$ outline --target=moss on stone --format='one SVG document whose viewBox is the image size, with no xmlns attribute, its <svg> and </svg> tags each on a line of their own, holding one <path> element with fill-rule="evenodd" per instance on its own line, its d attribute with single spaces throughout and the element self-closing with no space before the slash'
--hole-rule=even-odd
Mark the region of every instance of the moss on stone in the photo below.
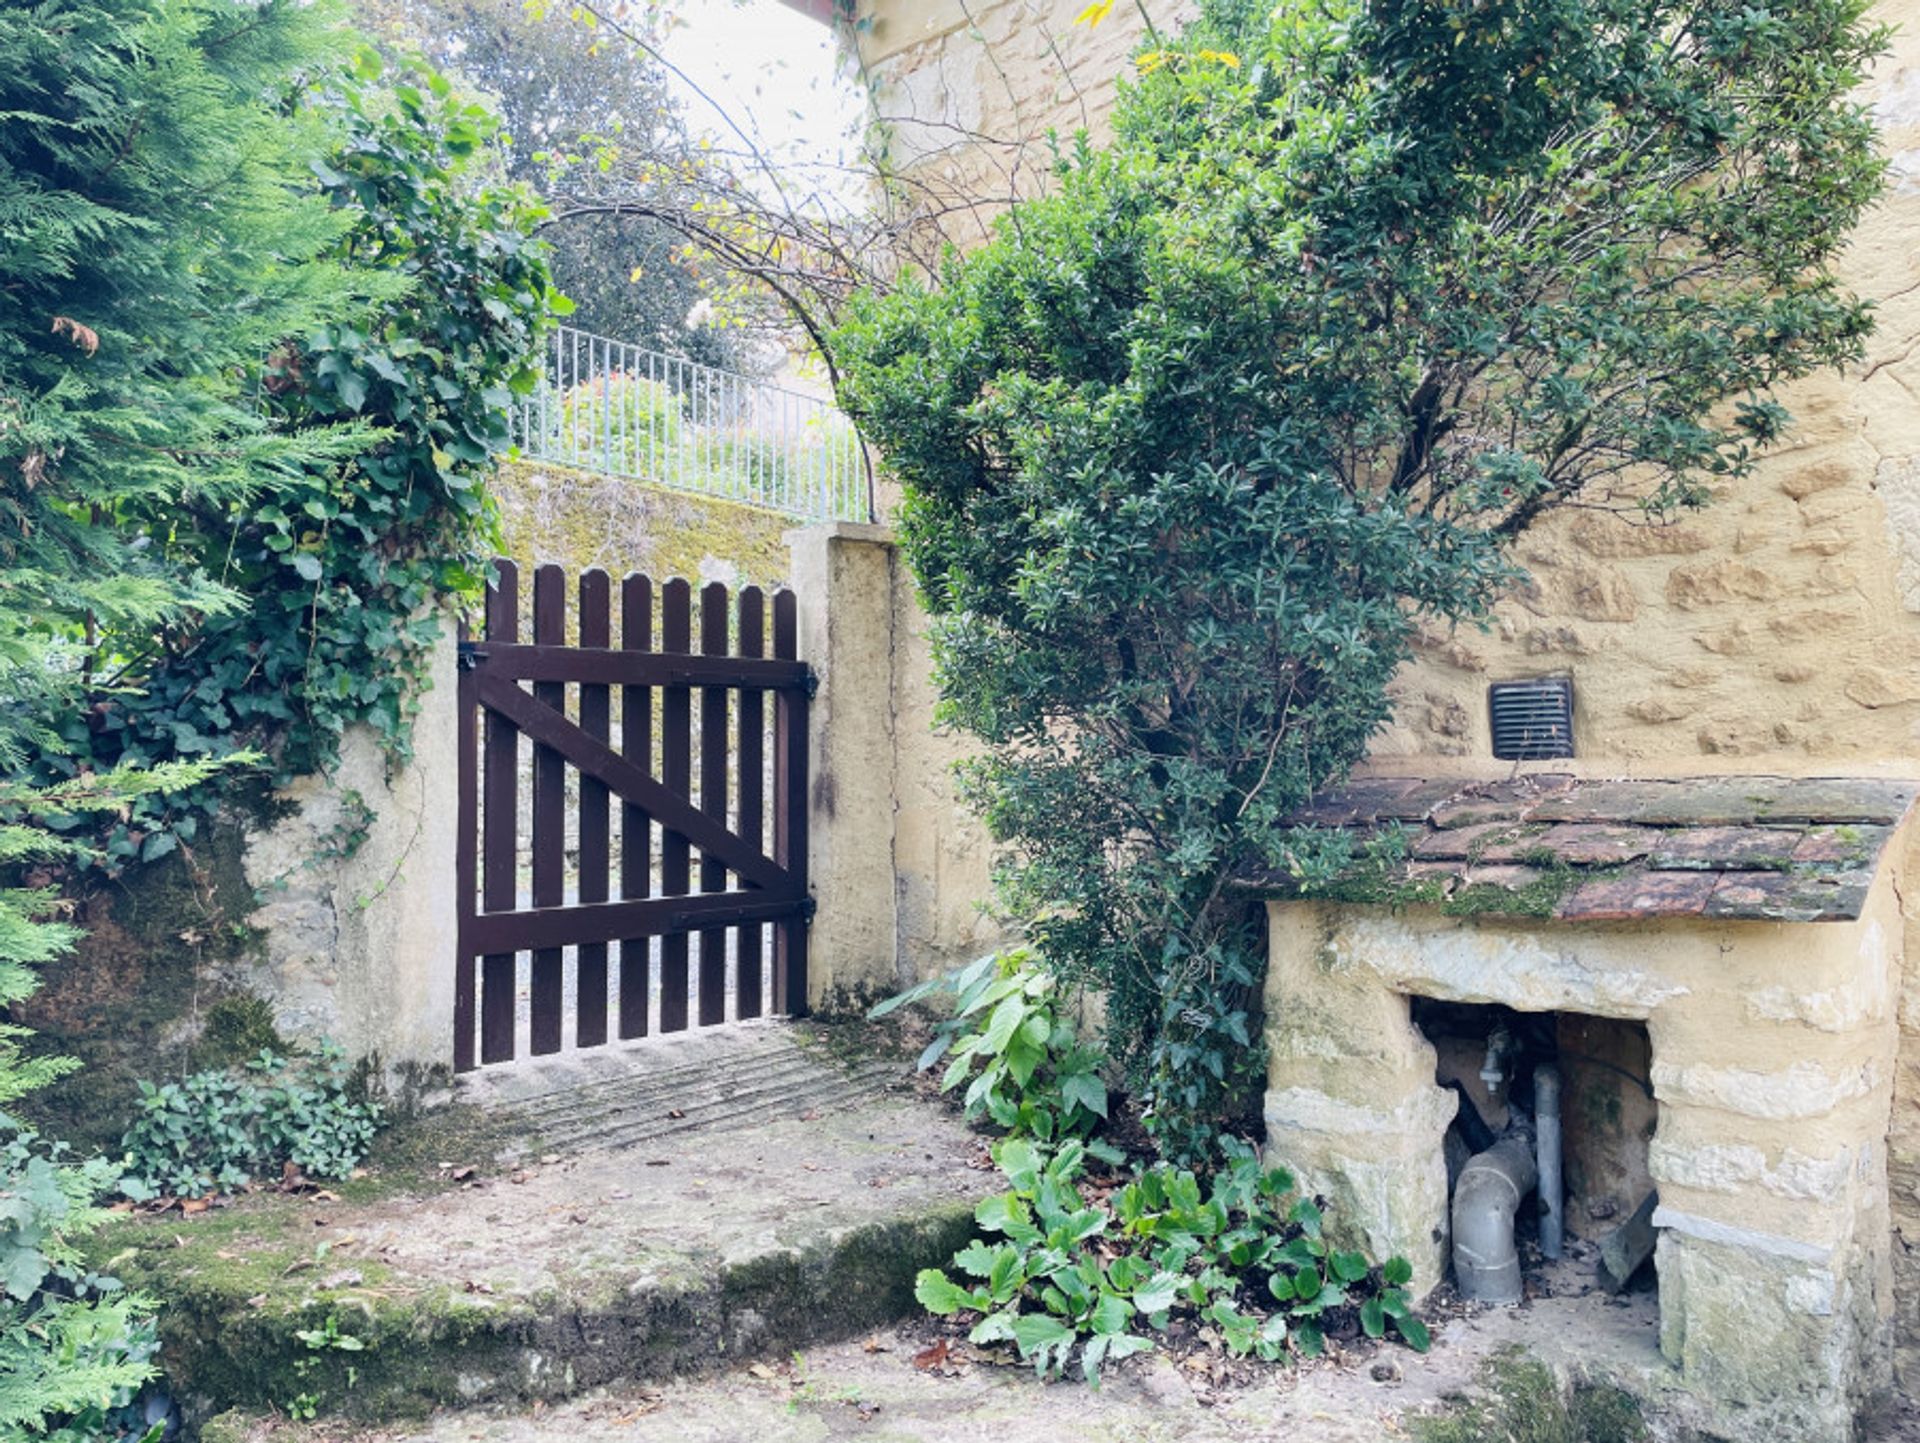
<svg viewBox="0 0 1920 1443">
<path fill-rule="evenodd" d="M 162 1304 L 163 1361 L 173 1390 L 203 1415 L 238 1408 L 306 1412 L 379 1420 L 420 1417 L 436 1408 L 471 1402 L 551 1399 L 619 1381 L 659 1379 L 864 1331 L 917 1311 L 912 1287 L 917 1270 L 949 1259 L 975 1232 L 968 1202 L 930 1204 L 922 1211 L 823 1234 L 797 1225 L 791 1245 L 729 1260 L 690 1246 L 684 1254 L 650 1257 L 643 1287 L 626 1270 L 564 1273 L 557 1288 L 500 1296 L 400 1272 L 373 1255 L 330 1247 L 314 1229 L 314 1203 L 282 1195 L 257 1195 L 197 1216 L 130 1216 L 116 1219 L 93 1240 L 92 1258 Z M 335 1186 L 343 1205 L 375 1201 L 382 1191 L 441 1184 L 394 1172 Z"/>
<path fill-rule="evenodd" d="M 553 561 L 573 572 L 599 565 L 618 575 L 637 570 L 660 580 L 676 575 L 694 579 L 720 571 L 731 572 L 740 584 L 778 585 L 788 576 L 789 562 L 783 534 L 795 524 L 791 517 L 734 502 L 667 490 L 543 463 L 516 463 L 501 468 L 492 487 L 501 504 L 507 553 L 524 561 Z"/>
<path fill-rule="evenodd" d="M 1420 1443 L 1579 1443 L 1646 1443 L 1651 1436 L 1638 1402 L 1622 1390 L 1599 1382 L 1583 1382 L 1566 1391 L 1547 1365 L 1518 1349 L 1507 1349 L 1489 1360 L 1481 1376 L 1476 1396 L 1456 1398 L 1441 1414 L 1413 1420 L 1413 1433 Z"/>
<path fill-rule="evenodd" d="M 1563 898 L 1584 880 L 1602 875 L 1599 869 L 1577 872 L 1556 857 L 1534 880 L 1520 887 L 1509 887 L 1488 883 L 1469 884 L 1447 895 L 1440 904 L 1441 911 L 1448 916 L 1498 915 L 1543 918 L 1553 916 Z"/>
<path fill-rule="evenodd" d="M 284 1053 L 291 1046 L 276 1028 L 271 1004 L 259 997 L 244 993 L 235 993 L 215 1000 L 205 1011 L 199 1036 L 190 1051 L 193 1069 L 230 1067 L 243 1065 L 265 1048 Z"/>
<path fill-rule="evenodd" d="M 243 866 L 244 808 L 204 826 L 193 844 L 155 862 L 133 867 L 112 882 L 96 880 L 74 897 L 74 919 L 85 933 L 73 953 L 43 967 L 41 991 L 13 1010 L 12 1020 L 35 1031 L 31 1046 L 37 1054 L 75 1056 L 83 1065 L 80 1071 L 18 1104 L 31 1122 L 79 1146 L 113 1148 L 130 1118 L 139 1080 L 177 1076 L 206 1064 L 207 1029 L 221 1003 L 234 1004 L 222 1014 L 223 1040 L 236 1045 L 249 1035 L 263 1005 L 229 980 L 251 966 L 259 950 L 259 934 L 247 923 L 256 901 Z"/>
</svg>

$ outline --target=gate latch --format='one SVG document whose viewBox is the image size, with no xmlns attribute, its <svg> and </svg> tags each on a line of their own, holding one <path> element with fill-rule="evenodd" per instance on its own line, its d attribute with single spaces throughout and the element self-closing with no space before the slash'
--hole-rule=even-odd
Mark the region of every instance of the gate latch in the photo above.
<svg viewBox="0 0 1920 1443">
<path fill-rule="evenodd" d="M 475 669 L 487 654 L 478 641 L 464 640 L 457 643 L 457 663 L 460 669 L 465 670 Z"/>
</svg>

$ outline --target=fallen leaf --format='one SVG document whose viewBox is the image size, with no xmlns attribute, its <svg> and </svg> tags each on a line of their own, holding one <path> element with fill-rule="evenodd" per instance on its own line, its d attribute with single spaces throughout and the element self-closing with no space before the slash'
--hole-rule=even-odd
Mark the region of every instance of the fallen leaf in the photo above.
<svg viewBox="0 0 1920 1443">
<path fill-rule="evenodd" d="M 764 1363 L 753 1363 L 747 1370 L 752 1376 L 764 1380 L 773 1380 L 778 1376 L 773 1369 Z"/>
<path fill-rule="evenodd" d="M 264 1293 L 260 1293 L 252 1296 L 246 1300 L 249 1307 L 259 1308 L 264 1306 L 268 1300 L 268 1295 Z"/>
<path fill-rule="evenodd" d="M 818 1109 L 811 1109 L 801 1114 L 799 1120 L 806 1122 L 818 1121 L 822 1115 Z"/>
<path fill-rule="evenodd" d="M 915 1367 L 922 1370 L 932 1370 L 942 1367 L 947 1363 L 951 1349 L 949 1341 L 945 1338 L 940 1338 L 927 1347 L 915 1353 L 912 1358 L 912 1362 Z"/>
<path fill-rule="evenodd" d="M 685 1115 L 684 1110 L 677 1109 L 669 1109 L 665 1116 L 669 1119 L 674 1120 L 684 1119 Z"/>
<path fill-rule="evenodd" d="M 285 1267 L 282 1272 L 282 1276 L 290 1276 L 298 1272 L 309 1270 L 315 1266 L 313 1259 L 296 1259 Z"/>
<path fill-rule="evenodd" d="M 863 1350 L 870 1354 L 890 1352 L 891 1348 L 889 1344 L 883 1342 L 878 1335 L 872 1335 L 866 1339 L 863 1345 Z"/>
<path fill-rule="evenodd" d="M 509 1177 L 509 1182 L 515 1184 L 525 1184 L 533 1174 L 525 1170 L 516 1170 Z"/>
<path fill-rule="evenodd" d="M 476 1169 L 470 1165 L 462 1165 L 451 1169 L 451 1179 L 457 1182 L 462 1182 L 475 1177 Z"/>
<path fill-rule="evenodd" d="M 181 1210 L 183 1214 L 191 1215 L 207 1212 L 211 1206 L 211 1202 L 208 1198 L 184 1199 L 181 1204 Z"/>
</svg>

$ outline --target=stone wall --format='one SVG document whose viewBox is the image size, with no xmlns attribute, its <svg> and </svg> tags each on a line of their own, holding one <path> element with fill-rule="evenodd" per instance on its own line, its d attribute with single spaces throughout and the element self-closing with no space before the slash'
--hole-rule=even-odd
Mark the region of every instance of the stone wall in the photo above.
<svg viewBox="0 0 1920 1443">
<path fill-rule="evenodd" d="M 1902 960 L 1899 888 L 1883 876 L 1858 923 L 1558 923 L 1293 902 L 1270 907 L 1268 1148 L 1333 1203 L 1335 1225 L 1379 1255 L 1407 1255 L 1422 1293 L 1445 1272 L 1447 1179 L 1441 1141 L 1455 1108 L 1455 1095 L 1435 1085 L 1435 1052 L 1409 1018 L 1410 995 L 1646 1023 L 1659 1118 L 1648 1161 L 1659 1192 L 1661 1350 L 1687 1385 L 1754 1440 L 1849 1439 L 1854 1414 L 1890 1392 L 1894 1282 L 1888 1209 L 1887 1115 L 1895 1085 L 1895 1001 Z"/>
<path fill-rule="evenodd" d="M 1863 224 L 1841 267 L 1846 281 L 1878 304 L 1879 327 L 1864 365 L 1796 385 L 1784 396 L 1797 425 L 1751 479 L 1721 488 L 1713 506 L 1668 528 L 1637 528 L 1600 514 L 1569 514 L 1538 528 L 1519 552 L 1532 577 L 1484 631 L 1430 632 L 1397 686 L 1396 720 L 1374 748 L 1377 770 L 1485 772 L 1491 759 L 1484 687 L 1493 679 L 1569 671 L 1576 682 L 1577 769 L 1603 775 L 1773 771 L 1806 774 L 1920 772 L 1920 251 L 1911 240 L 1920 230 L 1920 0 L 1877 0 L 1875 15 L 1895 27 L 1894 50 L 1878 66 L 1863 97 L 1878 117 L 1893 166 L 1889 195 Z M 1142 31 L 1137 10 L 1122 3 L 1099 28 L 1073 24 L 1081 0 L 859 0 L 857 41 L 895 157 L 938 186 L 979 199 L 983 218 L 1040 182 L 1033 141 L 1049 128 L 1102 130 L 1115 78 Z M 1920 1393 L 1920 978 L 1907 981 L 1892 1158 L 1907 1386 Z M 1906 954 L 1920 958 L 1920 903 L 1908 902 Z M 1177 24 L 1182 4 L 1150 0 L 1155 23 Z"/>
<path fill-rule="evenodd" d="M 1052 161 L 1049 131 L 1068 141 L 1080 129 L 1101 136 L 1113 102 L 1113 79 L 1126 72 L 1146 29 L 1139 7 L 1122 0 L 1099 25 L 1076 24 L 1087 0 L 857 0 L 854 38 L 890 163 L 927 190 L 929 201 L 956 206 L 942 222 L 951 241 L 964 247 L 982 239 L 990 222 L 1011 200 L 1044 190 Z M 1171 27 L 1194 8 L 1190 0 L 1147 0 L 1144 8 L 1157 27 Z"/>
</svg>

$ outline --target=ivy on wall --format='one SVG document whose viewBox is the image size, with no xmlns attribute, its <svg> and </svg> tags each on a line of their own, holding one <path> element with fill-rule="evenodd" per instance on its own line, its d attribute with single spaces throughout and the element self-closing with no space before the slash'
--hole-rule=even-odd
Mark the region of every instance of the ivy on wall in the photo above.
<svg viewBox="0 0 1920 1443">
<path fill-rule="evenodd" d="M 339 128 L 336 142 L 311 166 L 315 182 L 336 212 L 351 218 L 326 258 L 350 276 L 367 303 L 271 348 L 253 385 L 269 429 L 280 436 L 356 434 L 367 442 L 341 465 L 287 467 L 271 487 L 236 496 L 185 497 L 165 532 L 151 537 L 178 570 L 212 577 L 246 604 L 161 633 L 150 656 L 127 648 L 140 685 L 99 693 L 63 726 L 59 747 L 44 754 L 49 773 L 262 750 L 278 781 L 328 768 L 349 725 L 368 724 L 394 760 L 406 759 L 429 651 L 442 630 L 444 602 L 477 589 L 498 525 L 484 481 L 508 445 L 508 405 L 537 384 L 537 339 L 546 319 L 569 308 L 550 283 L 542 246 L 531 237 L 544 213 L 522 189 L 473 182 L 467 170 L 497 140 L 497 122 L 486 110 L 455 98 L 446 81 L 417 61 L 389 70 L 368 50 L 347 70 L 314 89 L 304 102 Z M 221 781 L 181 796 L 134 806 L 102 838 L 108 863 L 157 859 L 193 836 Z"/>
</svg>

